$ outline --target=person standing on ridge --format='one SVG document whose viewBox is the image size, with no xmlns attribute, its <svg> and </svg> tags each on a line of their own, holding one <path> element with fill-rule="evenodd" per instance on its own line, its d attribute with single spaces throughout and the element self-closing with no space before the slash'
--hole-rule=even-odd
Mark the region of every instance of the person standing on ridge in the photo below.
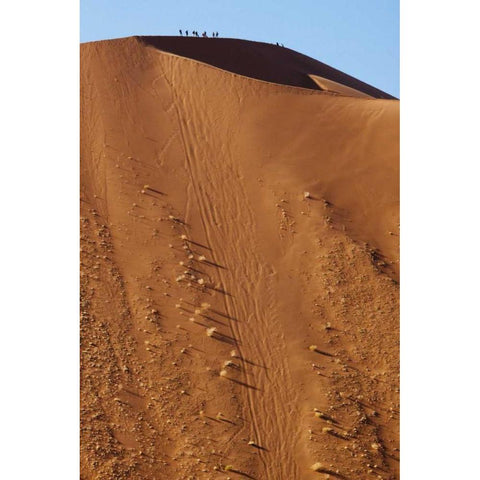
<svg viewBox="0 0 480 480">
<path fill-rule="evenodd" d="M 188 30 L 186 30 L 185 34 L 186 32 L 186 36 L 188 36 Z"/>
<path fill-rule="evenodd" d="M 181 29 L 179 30 L 180 36 L 182 36 L 182 30 Z"/>
</svg>

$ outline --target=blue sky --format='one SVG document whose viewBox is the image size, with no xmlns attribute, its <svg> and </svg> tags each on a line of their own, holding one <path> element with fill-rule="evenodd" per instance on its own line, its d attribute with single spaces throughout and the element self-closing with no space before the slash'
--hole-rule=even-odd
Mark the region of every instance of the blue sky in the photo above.
<svg viewBox="0 0 480 480">
<path fill-rule="evenodd" d="M 314 58 L 353 76 L 399 98 L 399 0 L 204 0 L 80 0 L 81 42 L 136 35 L 178 35 L 178 28 L 210 32 L 218 31 L 220 36 L 283 44 L 287 47 Z"/>
</svg>

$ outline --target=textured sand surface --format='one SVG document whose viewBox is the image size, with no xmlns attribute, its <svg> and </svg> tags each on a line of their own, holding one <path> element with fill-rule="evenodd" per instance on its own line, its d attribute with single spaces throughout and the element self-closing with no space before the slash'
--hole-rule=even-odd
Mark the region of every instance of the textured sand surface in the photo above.
<svg viewBox="0 0 480 480">
<path fill-rule="evenodd" d="M 298 62 L 292 50 L 250 42 L 236 41 L 244 51 L 268 57 L 272 49 L 280 51 L 257 76 L 254 64 L 244 65 L 240 55 L 233 72 L 230 40 L 200 38 L 180 47 L 170 38 L 170 52 L 160 39 L 136 37 L 81 45 L 81 479 L 240 479 L 275 480 L 314 479 L 397 479 L 399 470 L 398 259 L 398 141 L 399 101 L 337 72 L 333 79 L 320 63 L 309 72 L 293 73 Z M 312 74 L 371 96 L 325 91 L 307 75 Z M 209 58 L 198 54 L 206 45 L 208 39 Z M 335 91 L 333 82 L 323 86 Z"/>
</svg>

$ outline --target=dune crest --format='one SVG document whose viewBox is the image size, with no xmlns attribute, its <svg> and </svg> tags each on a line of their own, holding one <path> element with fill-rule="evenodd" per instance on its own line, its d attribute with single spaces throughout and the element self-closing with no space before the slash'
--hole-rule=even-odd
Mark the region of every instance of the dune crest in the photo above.
<svg viewBox="0 0 480 480">
<path fill-rule="evenodd" d="M 399 102 L 382 96 L 372 87 L 314 70 L 308 58 L 284 48 L 269 56 L 277 47 L 230 39 L 191 39 L 167 37 L 136 37 L 81 45 L 81 473 L 83 479 L 139 479 L 250 478 L 261 480 L 332 478 L 398 478 L 398 116 Z M 317 75 L 378 98 L 357 98 L 322 91 L 308 75 Z M 268 58 L 260 71 L 242 60 L 250 55 Z"/>
<path fill-rule="evenodd" d="M 337 94 L 344 95 L 353 97 L 366 98 L 374 98 L 372 96 L 353 88 L 343 85 L 340 83 L 315 75 L 309 75 L 320 88 L 320 89 L 324 91 L 328 91 Z"/>
<path fill-rule="evenodd" d="M 309 78 L 310 74 L 316 75 L 365 93 L 374 98 L 395 99 L 393 96 L 312 58 L 299 53 L 288 48 L 266 43 L 228 38 L 210 38 L 142 36 L 136 38 L 144 44 L 155 48 L 161 51 L 171 53 L 215 66 L 224 70 L 249 77 L 274 83 L 313 89 L 324 88 Z"/>
</svg>

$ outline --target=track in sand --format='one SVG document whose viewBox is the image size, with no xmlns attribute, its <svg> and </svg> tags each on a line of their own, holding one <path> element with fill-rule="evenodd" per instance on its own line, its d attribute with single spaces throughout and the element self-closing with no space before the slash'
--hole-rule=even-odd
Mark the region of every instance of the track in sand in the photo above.
<svg viewBox="0 0 480 480">
<path fill-rule="evenodd" d="M 191 39 L 189 44 L 157 39 L 137 37 L 81 45 L 81 476 L 85 479 L 201 479 L 252 478 L 257 480 L 398 478 L 398 337 L 398 101 L 337 71 L 334 79 L 323 64 L 302 60 L 313 71 L 303 72 L 293 51 L 250 42 L 209 39 L 209 57 L 200 57 L 204 39 Z M 240 60 L 229 69 L 231 42 L 244 51 L 271 58 L 270 64 L 257 74 Z M 268 53 L 276 48 L 281 61 Z M 361 87 L 368 96 L 353 94 Z M 321 77 L 317 84 L 308 75 Z"/>
</svg>

